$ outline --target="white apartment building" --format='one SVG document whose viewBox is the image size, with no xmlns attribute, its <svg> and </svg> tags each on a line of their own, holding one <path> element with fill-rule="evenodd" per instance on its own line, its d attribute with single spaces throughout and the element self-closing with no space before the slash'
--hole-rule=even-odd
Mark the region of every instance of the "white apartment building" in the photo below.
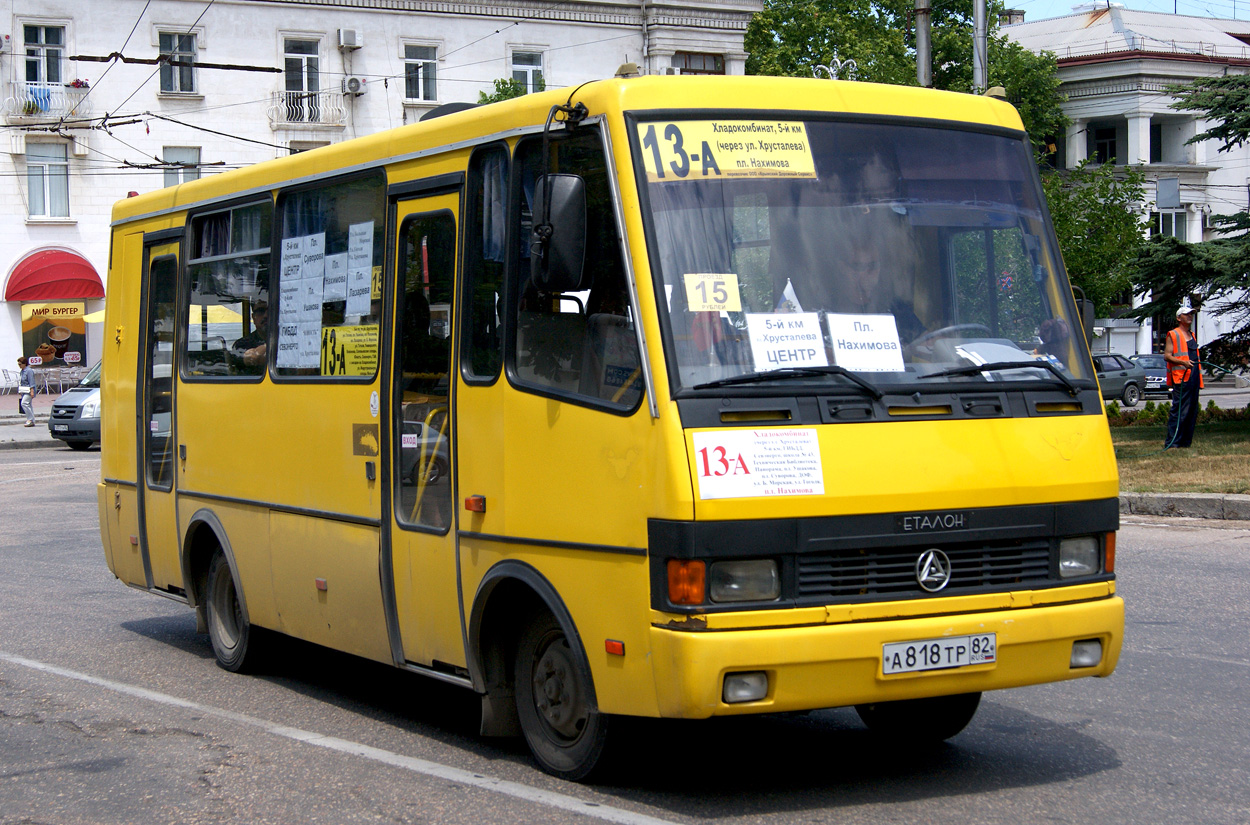
<svg viewBox="0 0 1250 825">
<path fill-rule="evenodd" d="M 643 73 L 744 73 L 743 34 L 762 0 L 490 0 L 466 5 L 414 0 L 12 0 L 8 27 L 0 27 L 0 113 L 5 134 L 0 140 L 0 208 L 5 229 L 0 235 L 0 355 L 9 370 L 18 355 L 46 356 L 48 363 L 93 364 L 101 355 L 104 337 L 101 319 L 108 264 L 108 228 L 113 202 L 135 193 L 411 122 L 442 103 L 475 102 L 500 79 L 513 78 L 528 89 L 565 87 L 613 75 L 621 64 L 634 61 Z"/>
<path fill-rule="evenodd" d="M 1250 72 L 1250 21 L 1204 18 L 1124 9 L 1115 3 L 1076 6 L 1072 15 L 1002 26 L 1003 34 L 1033 52 L 1051 51 L 1056 55 L 1061 89 L 1068 99 L 1062 107 L 1072 122 L 1066 135 L 1057 140 L 1060 167 L 1072 168 L 1084 159 L 1141 167 L 1147 176 L 1147 203 L 1142 205 L 1148 233 L 1173 235 L 1190 243 L 1211 239 L 1210 216 L 1246 210 L 1250 191 L 1250 145 L 1219 153 L 1219 141 L 1208 140 L 1188 145 L 1186 141 L 1208 127 L 1204 120 L 1169 107 L 1175 99 L 1163 92 L 1167 86 L 1189 82 L 1198 78 Z M 1095 323 L 1102 333 L 1094 349 L 1129 354 L 1162 349 L 1161 337 L 1175 322 L 1162 317 L 1158 326 L 1125 319 L 1101 319 Z M 1200 311 L 1197 335 L 1203 344 L 1231 330 L 1231 321 Z"/>
</svg>

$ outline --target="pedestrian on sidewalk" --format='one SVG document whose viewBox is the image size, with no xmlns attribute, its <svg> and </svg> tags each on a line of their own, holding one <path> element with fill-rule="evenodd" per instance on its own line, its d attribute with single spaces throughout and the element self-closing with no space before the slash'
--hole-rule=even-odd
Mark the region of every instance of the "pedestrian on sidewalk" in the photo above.
<svg viewBox="0 0 1250 825">
<path fill-rule="evenodd" d="M 27 357 L 22 356 L 16 359 L 20 370 L 19 383 L 19 410 L 27 416 L 25 427 L 35 427 L 33 403 L 35 391 L 35 377 L 34 370 L 29 366 Z"/>
<path fill-rule="evenodd" d="M 1176 447 L 1187 448 L 1191 446 L 1199 408 L 1199 391 L 1204 386 L 1201 371 L 1200 355 L 1195 335 L 1191 331 L 1194 319 L 1194 309 L 1184 304 L 1176 313 L 1177 326 L 1168 332 L 1165 346 L 1164 357 L 1167 364 L 1167 381 L 1172 390 L 1172 404 L 1168 418 L 1165 449 Z"/>
</svg>

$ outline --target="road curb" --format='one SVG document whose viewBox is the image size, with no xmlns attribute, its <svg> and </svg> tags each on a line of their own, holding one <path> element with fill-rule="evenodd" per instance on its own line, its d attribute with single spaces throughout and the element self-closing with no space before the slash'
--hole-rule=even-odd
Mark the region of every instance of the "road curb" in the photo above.
<svg viewBox="0 0 1250 825">
<path fill-rule="evenodd" d="M 1231 494 L 1177 493 L 1124 493 L 1119 496 L 1120 512 L 1124 514 L 1238 520 L 1250 520 L 1250 495 Z"/>
</svg>

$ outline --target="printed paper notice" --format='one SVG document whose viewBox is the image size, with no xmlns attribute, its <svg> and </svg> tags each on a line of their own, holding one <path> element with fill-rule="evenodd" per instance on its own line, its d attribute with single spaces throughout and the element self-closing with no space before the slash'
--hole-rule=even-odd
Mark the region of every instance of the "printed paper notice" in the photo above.
<svg viewBox="0 0 1250 825">
<path fill-rule="evenodd" d="M 347 296 L 348 264 L 348 256 L 346 252 L 335 255 L 325 255 L 325 270 L 323 296 L 326 302 L 345 300 Z"/>
<path fill-rule="evenodd" d="M 694 433 L 695 466 L 701 499 L 742 498 L 805 495 L 822 495 L 824 491 L 822 462 L 816 429 L 727 430 Z"/>
<path fill-rule="evenodd" d="M 372 297 L 373 243 L 373 221 L 361 223 L 349 226 L 348 251 L 348 275 L 345 314 L 350 315 L 365 316 L 370 314 Z"/>
<path fill-rule="evenodd" d="M 320 330 L 320 358 L 321 374 L 325 376 L 372 376 L 376 372 L 379 354 L 379 325 L 369 325 L 326 327 Z"/>
<path fill-rule="evenodd" d="M 828 360 L 820 326 L 818 313 L 746 313 L 749 337 L 755 368 L 760 371 L 784 368 L 819 366 L 828 366 Z"/>
<path fill-rule="evenodd" d="M 905 368 L 894 316 L 889 314 L 827 314 L 826 318 L 831 338 L 835 364 L 859 372 L 903 372 Z"/>
<path fill-rule="evenodd" d="M 685 292 L 689 311 L 742 311 L 738 285 L 737 273 L 689 273 L 684 275 Z"/>
<path fill-rule="evenodd" d="M 729 120 L 646 121 L 636 126 L 648 182 L 739 178 L 817 178 L 810 142 L 803 122 L 795 121 Z"/>
<path fill-rule="evenodd" d="M 300 283 L 303 277 L 303 246 L 301 238 L 283 238 L 281 246 L 278 319 L 280 325 L 297 324 L 300 316 Z"/>
</svg>

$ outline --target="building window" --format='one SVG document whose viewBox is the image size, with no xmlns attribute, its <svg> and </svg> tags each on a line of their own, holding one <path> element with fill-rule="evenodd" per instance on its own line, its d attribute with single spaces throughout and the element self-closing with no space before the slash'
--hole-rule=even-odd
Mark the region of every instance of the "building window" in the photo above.
<svg viewBox="0 0 1250 825">
<path fill-rule="evenodd" d="M 678 74 L 711 75 L 725 75 L 724 56 L 717 54 L 682 52 L 678 52 L 673 55 L 671 65 L 678 70 Z"/>
<path fill-rule="evenodd" d="M 68 162 L 66 145 L 58 143 L 28 143 L 26 149 L 29 215 L 33 217 L 69 217 Z"/>
<path fill-rule="evenodd" d="M 545 85 L 542 68 L 542 52 L 512 52 L 512 79 L 520 84 L 526 93 L 544 91 Z"/>
<path fill-rule="evenodd" d="M 289 153 L 293 155 L 303 152 L 329 145 L 329 141 L 290 141 L 289 146 Z"/>
<path fill-rule="evenodd" d="M 1094 147 L 1091 158 L 1097 163 L 1102 164 L 1113 162 L 1118 156 L 1117 137 L 1117 131 L 1115 127 L 1103 127 L 1093 129 L 1093 139 Z"/>
<path fill-rule="evenodd" d="M 1179 211 L 1164 211 L 1151 213 L 1151 235 L 1171 236 L 1183 241 L 1187 241 L 1187 214 L 1185 210 Z"/>
<path fill-rule="evenodd" d="M 24 25 L 24 39 L 26 54 L 26 80 L 28 84 L 50 85 L 63 83 L 62 61 L 65 44 L 65 28 L 56 26 Z"/>
<path fill-rule="evenodd" d="M 1150 134 L 1149 163 L 1162 163 L 1163 159 L 1163 149 L 1162 124 L 1151 124 L 1149 134 Z"/>
<path fill-rule="evenodd" d="M 161 57 L 177 62 L 162 62 L 160 66 L 160 89 L 162 93 L 196 93 L 194 66 L 196 58 L 196 35 L 192 33 L 174 33 L 160 32 L 159 37 L 159 50 Z"/>
<path fill-rule="evenodd" d="M 198 179 L 200 175 L 200 147 L 164 147 L 162 157 L 165 163 L 171 167 L 164 170 L 164 183 L 166 187 Z"/>
<path fill-rule="evenodd" d="M 319 42 L 315 40 L 284 38 L 286 122 L 308 122 L 315 123 L 320 121 L 319 82 Z"/>
<path fill-rule="evenodd" d="M 410 100 L 433 101 L 437 99 L 436 74 L 437 47 L 405 44 L 404 48 L 405 66 L 405 97 Z"/>
</svg>

